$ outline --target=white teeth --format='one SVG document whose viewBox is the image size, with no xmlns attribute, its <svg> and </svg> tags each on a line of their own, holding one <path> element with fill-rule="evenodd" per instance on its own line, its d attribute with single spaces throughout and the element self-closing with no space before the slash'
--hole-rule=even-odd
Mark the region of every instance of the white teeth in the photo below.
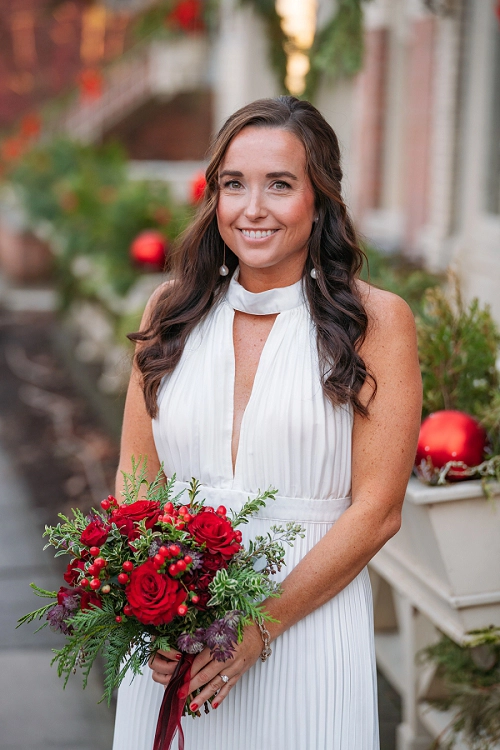
<svg viewBox="0 0 500 750">
<path fill-rule="evenodd" d="M 263 237 L 268 237 L 275 233 L 276 230 L 255 230 L 257 231 L 251 230 L 241 230 L 244 236 L 253 239 L 259 239 Z"/>
</svg>

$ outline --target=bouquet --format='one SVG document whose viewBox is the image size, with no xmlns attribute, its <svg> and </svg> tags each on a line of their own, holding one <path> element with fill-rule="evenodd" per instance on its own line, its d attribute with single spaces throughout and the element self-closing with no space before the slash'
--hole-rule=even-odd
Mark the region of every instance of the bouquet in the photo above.
<svg viewBox="0 0 500 750">
<path fill-rule="evenodd" d="M 239 512 L 228 512 L 224 506 L 214 508 L 204 504 L 201 484 L 194 478 L 187 489 L 173 497 L 175 477 L 166 482 L 162 468 L 152 483 L 147 482 L 146 462 L 132 460 L 132 473 L 124 475 L 124 500 L 120 505 L 112 495 L 102 501 L 100 510 L 93 509 L 87 517 L 78 509 L 72 510 L 73 518 L 60 514 L 61 523 L 45 529 L 44 535 L 56 551 L 55 556 L 69 555 L 71 559 L 64 574 L 65 585 L 57 591 L 48 591 L 31 584 L 37 595 L 49 599 L 50 603 L 20 618 L 19 624 L 45 619 L 39 630 L 47 625 L 66 636 L 65 646 L 55 652 L 53 660 L 66 685 L 71 673 L 81 668 L 85 688 L 92 665 L 99 653 L 105 655 L 104 696 L 108 702 L 128 672 L 138 674 L 158 650 L 178 649 L 183 655 L 165 693 L 160 713 L 154 747 L 158 750 L 169 747 L 176 730 L 183 714 L 200 715 L 190 710 L 187 689 L 190 679 L 190 668 L 195 655 L 208 646 L 212 658 L 222 662 L 231 657 L 246 625 L 271 619 L 260 604 L 265 598 L 279 596 L 280 588 L 271 576 L 283 566 L 286 544 L 292 545 L 295 538 L 302 535 L 302 527 L 293 523 L 272 527 L 268 535 L 257 537 L 244 548 L 239 527 L 277 494 L 271 489 L 246 502 Z"/>
</svg>

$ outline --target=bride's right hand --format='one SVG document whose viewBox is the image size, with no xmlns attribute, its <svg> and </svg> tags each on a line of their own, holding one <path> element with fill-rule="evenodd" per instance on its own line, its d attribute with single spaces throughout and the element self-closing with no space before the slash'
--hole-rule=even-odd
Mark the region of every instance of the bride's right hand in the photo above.
<svg viewBox="0 0 500 750">
<path fill-rule="evenodd" d="M 154 657 L 150 659 L 148 664 L 152 672 L 152 679 L 156 682 L 166 687 L 182 655 L 180 652 L 174 650 L 164 651 L 158 650 Z"/>
</svg>

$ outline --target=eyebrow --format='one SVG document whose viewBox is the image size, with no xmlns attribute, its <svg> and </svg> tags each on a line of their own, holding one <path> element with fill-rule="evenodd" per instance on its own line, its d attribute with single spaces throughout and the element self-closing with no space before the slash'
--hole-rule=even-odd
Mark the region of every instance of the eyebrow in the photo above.
<svg viewBox="0 0 500 750">
<path fill-rule="evenodd" d="M 289 179 L 298 180 L 297 176 L 287 171 L 280 171 L 276 172 L 271 172 L 266 174 L 266 178 L 274 179 L 278 179 L 284 177 L 288 177 Z M 222 178 L 226 176 L 237 177 L 243 177 L 243 173 L 239 171 L 225 170 L 220 173 L 219 178 Z"/>
</svg>

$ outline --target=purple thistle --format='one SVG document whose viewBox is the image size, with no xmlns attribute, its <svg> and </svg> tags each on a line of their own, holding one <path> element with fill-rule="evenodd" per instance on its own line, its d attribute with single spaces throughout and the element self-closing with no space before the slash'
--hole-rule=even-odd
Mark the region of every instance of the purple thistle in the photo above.
<svg viewBox="0 0 500 750">
<path fill-rule="evenodd" d="M 223 619 L 225 623 L 233 629 L 236 629 L 242 615 L 242 612 L 237 610 L 232 610 L 227 612 L 226 613 Z"/>
<path fill-rule="evenodd" d="M 179 636 L 177 640 L 177 645 L 180 650 L 190 654 L 196 654 L 201 652 L 205 646 L 205 631 L 202 627 L 195 630 L 194 634 L 184 633 Z"/>
<path fill-rule="evenodd" d="M 48 611 L 46 617 L 52 630 L 56 632 L 60 632 L 65 635 L 69 635 L 71 631 L 69 626 L 66 624 L 65 619 L 69 616 L 64 605 L 57 604 Z"/>
<path fill-rule="evenodd" d="M 206 642 L 210 649 L 213 658 L 218 661 L 225 661 L 230 658 L 234 652 L 234 646 L 237 641 L 237 631 L 223 619 L 219 619 L 214 621 L 206 630 Z"/>
</svg>

